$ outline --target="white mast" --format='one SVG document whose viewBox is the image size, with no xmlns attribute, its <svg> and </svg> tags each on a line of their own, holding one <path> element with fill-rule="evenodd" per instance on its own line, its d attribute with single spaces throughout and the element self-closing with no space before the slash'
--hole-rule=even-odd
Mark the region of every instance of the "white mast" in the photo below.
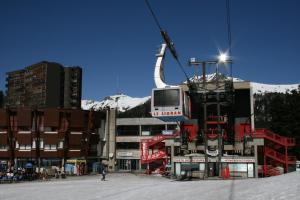
<svg viewBox="0 0 300 200">
<path fill-rule="evenodd" d="M 157 59 L 154 72 L 154 78 L 155 84 L 157 88 L 177 87 L 179 86 L 169 85 L 165 83 L 164 74 L 163 60 L 165 55 L 167 45 L 166 44 L 162 44 L 160 51 L 157 55 L 156 54 Z"/>
</svg>

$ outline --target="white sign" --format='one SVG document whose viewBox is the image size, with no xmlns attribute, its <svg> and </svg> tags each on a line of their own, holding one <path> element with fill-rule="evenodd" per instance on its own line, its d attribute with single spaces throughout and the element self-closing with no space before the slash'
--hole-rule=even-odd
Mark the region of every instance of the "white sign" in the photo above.
<svg viewBox="0 0 300 200">
<path fill-rule="evenodd" d="M 162 133 L 164 135 L 173 135 L 173 130 L 163 130 Z"/>
<path fill-rule="evenodd" d="M 145 136 L 150 136 L 150 131 L 142 131 L 142 135 Z"/>
<path fill-rule="evenodd" d="M 215 156 L 214 157 L 218 155 L 218 150 L 212 151 L 206 150 L 206 153 L 211 156 Z"/>
<path fill-rule="evenodd" d="M 151 113 L 152 115 L 152 116 L 156 117 L 161 116 L 181 116 L 182 114 L 182 112 L 180 111 L 166 111 L 158 112 L 160 111 L 156 111 Z"/>
<path fill-rule="evenodd" d="M 122 157 L 132 157 L 133 156 L 133 152 L 119 152 L 118 151 L 117 156 Z"/>
<path fill-rule="evenodd" d="M 193 157 L 192 160 L 188 157 L 175 157 L 174 160 L 174 162 L 185 162 L 183 163 L 191 162 L 195 163 L 196 161 L 196 163 L 201 162 L 205 162 L 205 158 L 199 157 Z"/>
<path fill-rule="evenodd" d="M 221 162 L 234 163 L 255 163 L 255 159 L 253 158 L 223 158 L 222 157 Z"/>
</svg>

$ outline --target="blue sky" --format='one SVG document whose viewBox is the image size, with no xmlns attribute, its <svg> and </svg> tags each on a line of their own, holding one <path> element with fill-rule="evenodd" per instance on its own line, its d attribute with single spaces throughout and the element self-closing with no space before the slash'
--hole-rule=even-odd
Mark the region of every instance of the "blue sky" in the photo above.
<svg viewBox="0 0 300 200">
<path fill-rule="evenodd" d="M 154 86 L 153 77 L 156 50 L 162 41 L 158 30 L 143 0 L 88 0 L 84 1 L 68 0 L 0 0 L 0 90 L 5 90 L 5 72 L 16 70 L 43 60 L 54 61 L 67 66 L 81 66 L 83 70 L 83 99 L 93 99 L 97 100 L 120 91 L 131 96 L 142 97 L 150 94 L 151 90 Z M 266 83 L 299 83 L 300 23 L 300 1 L 294 0 L 231 0 L 232 55 L 234 60 L 233 71 L 234 76 L 247 80 Z M 228 48 L 225 8 L 225 0 L 187 0 L 183 1 L 159 0 L 149 0 L 160 21 L 161 25 L 166 29 L 174 42 L 180 59 L 189 75 L 193 74 L 194 70 L 185 64 L 191 56 L 201 60 L 214 58 L 219 49 L 224 50 Z M 166 60 L 166 78 L 169 83 L 175 84 L 185 80 L 184 75 L 168 53 Z"/>
</svg>

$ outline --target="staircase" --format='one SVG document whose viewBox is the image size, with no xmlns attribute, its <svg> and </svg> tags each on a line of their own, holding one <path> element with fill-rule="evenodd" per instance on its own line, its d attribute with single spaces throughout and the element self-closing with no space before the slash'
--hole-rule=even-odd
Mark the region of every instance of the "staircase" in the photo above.
<svg viewBox="0 0 300 200">
<path fill-rule="evenodd" d="M 172 135 L 158 135 L 153 137 L 149 139 L 143 139 L 142 138 L 140 147 L 142 148 L 140 149 L 141 155 L 141 164 L 160 163 L 162 164 L 160 166 L 155 168 L 156 169 L 149 169 L 148 168 L 147 173 L 151 175 L 152 171 L 158 170 L 160 172 L 158 173 L 163 173 L 165 171 L 165 167 L 167 163 L 167 154 L 165 145 L 162 141 L 169 138 L 174 138 L 179 135 L 178 134 L 174 134 Z"/>
<path fill-rule="evenodd" d="M 290 138 L 282 136 L 279 135 L 269 130 L 265 129 L 256 129 L 253 134 L 253 138 L 262 138 L 265 140 L 264 147 L 264 163 L 263 170 L 264 176 L 275 176 L 280 174 L 278 170 L 280 166 L 284 168 L 284 172 L 287 173 L 288 171 L 288 166 L 296 163 L 296 157 L 294 156 L 289 156 L 288 153 L 288 148 L 296 146 L 296 142 L 294 138 Z"/>
<path fill-rule="evenodd" d="M 282 146 L 292 147 L 296 145 L 296 141 L 295 138 L 290 138 L 282 136 L 279 135 L 269 130 L 265 129 L 256 129 L 254 133 L 253 132 L 253 137 L 256 138 L 264 138 L 271 141 L 275 142 L 277 144 L 284 145 Z"/>
</svg>

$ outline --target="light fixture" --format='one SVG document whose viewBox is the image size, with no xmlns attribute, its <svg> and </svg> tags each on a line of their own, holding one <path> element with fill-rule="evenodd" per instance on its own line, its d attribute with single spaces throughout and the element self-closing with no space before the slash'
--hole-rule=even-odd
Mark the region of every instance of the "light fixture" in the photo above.
<svg viewBox="0 0 300 200">
<path fill-rule="evenodd" d="M 220 63 L 224 63 L 228 61 L 228 55 L 226 53 L 220 52 L 219 56 L 218 57 L 218 62 Z"/>
</svg>

